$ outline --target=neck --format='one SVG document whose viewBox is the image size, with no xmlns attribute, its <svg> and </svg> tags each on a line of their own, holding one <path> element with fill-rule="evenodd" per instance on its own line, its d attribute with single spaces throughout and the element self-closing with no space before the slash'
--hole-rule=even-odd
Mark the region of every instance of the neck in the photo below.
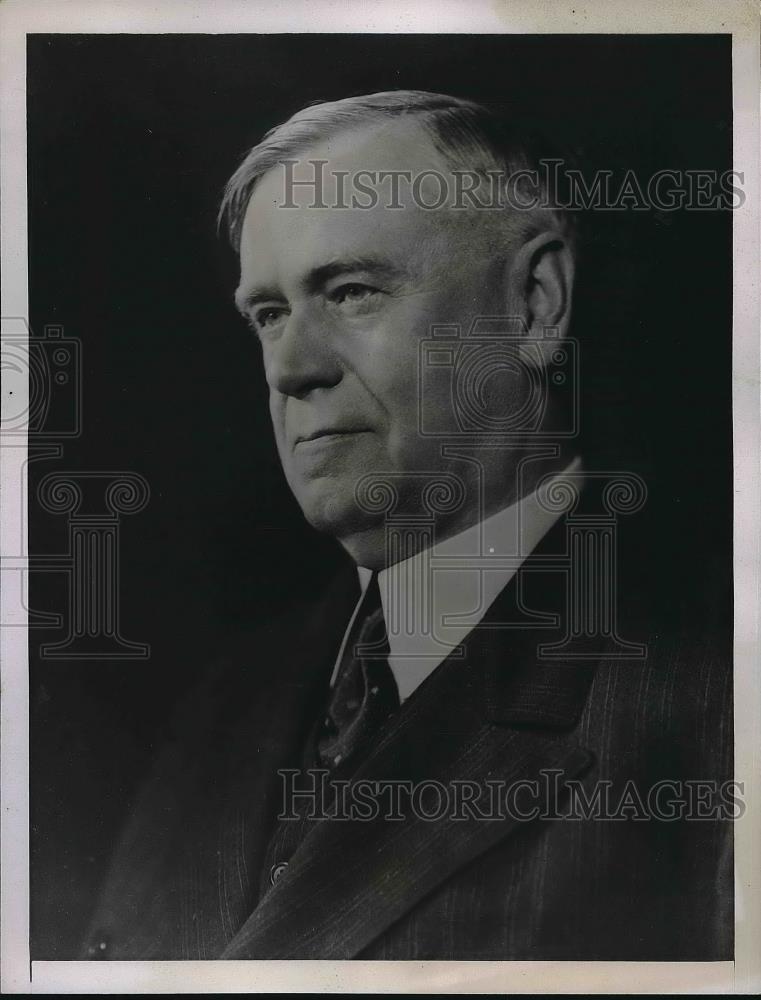
<svg viewBox="0 0 761 1000">
<path fill-rule="evenodd" d="M 431 514 L 429 510 L 413 512 L 397 520 L 398 531 L 394 531 L 395 520 L 386 518 L 362 530 L 338 540 L 357 565 L 378 571 L 411 557 L 438 541 L 443 541 L 454 536 L 519 501 L 533 492 L 542 478 L 560 472 L 569 465 L 570 457 L 562 448 L 558 455 L 536 454 L 526 456 L 512 467 L 511 475 L 499 477 L 499 481 L 492 489 L 488 488 L 482 465 L 478 463 L 479 473 L 473 492 L 477 501 L 464 505 L 452 513 Z"/>
</svg>

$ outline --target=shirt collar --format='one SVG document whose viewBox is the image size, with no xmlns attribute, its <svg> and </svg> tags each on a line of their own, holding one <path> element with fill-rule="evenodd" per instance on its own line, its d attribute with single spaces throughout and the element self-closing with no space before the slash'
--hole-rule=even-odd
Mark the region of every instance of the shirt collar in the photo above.
<svg viewBox="0 0 761 1000">
<path fill-rule="evenodd" d="M 479 623 L 490 606 L 560 516 L 540 503 L 535 491 L 471 527 L 381 571 L 378 578 L 390 650 L 389 663 L 398 685 L 400 700 L 404 701 Z M 543 491 L 550 489 L 553 482 L 581 470 L 581 459 L 577 456 L 564 470 L 543 484 Z M 359 581 L 363 594 L 372 576 L 372 571 L 358 566 Z"/>
</svg>

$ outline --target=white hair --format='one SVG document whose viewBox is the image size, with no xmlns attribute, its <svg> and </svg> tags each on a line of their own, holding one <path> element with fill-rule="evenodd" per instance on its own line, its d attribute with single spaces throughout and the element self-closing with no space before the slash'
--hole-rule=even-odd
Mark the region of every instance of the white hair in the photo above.
<svg viewBox="0 0 761 1000">
<path fill-rule="evenodd" d="M 239 249 L 243 217 L 256 184 L 269 170 L 323 141 L 351 128 L 399 118 L 414 119 L 430 138 L 435 148 L 454 169 L 466 169 L 484 176 L 493 171 L 503 172 L 506 177 L 518 171 L 538 170 L 541 158 L 536 137 L 531 137 L 512 120 L 475 102 L 447 95 L 421 91 L 399 90 L 359 96 L 307 106 L 283 123 L 269 130 L 261 141 L 249 151 L 226 185 L 219 213 L 219 225 L 226 228 L 233 248 Z M 569 237 L 573 237 L 574 223 L 572 215 L 562 208 L 555 192 L 546 189 L 539 170 L 541 207 L 522 213 L 528 226 L 539 221 L 539 215 L 550 216 L 554 224 Z"/>
</svg>

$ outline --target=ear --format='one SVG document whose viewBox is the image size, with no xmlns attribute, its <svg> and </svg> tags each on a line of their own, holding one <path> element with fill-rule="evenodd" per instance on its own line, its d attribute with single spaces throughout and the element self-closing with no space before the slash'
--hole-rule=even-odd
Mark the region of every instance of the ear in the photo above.
<svg viewBox="0 0 761 1000">
<path fill-rule="evenodd" d="M 535 345 L 543 342 L 548 329 L 553 331 L 551 338 L 554 342 L 567 335 L 570 322 L 575 264 L 575 255 L 567 237 L 558 230 L 548 229 L 524 243 L 513 257 L 510 267 L 509 282 L 512 315 L 520 315 L 528 332 L 528 339 Z M 536 360 L 536 346 L 531 353 Z"/>
</svg>

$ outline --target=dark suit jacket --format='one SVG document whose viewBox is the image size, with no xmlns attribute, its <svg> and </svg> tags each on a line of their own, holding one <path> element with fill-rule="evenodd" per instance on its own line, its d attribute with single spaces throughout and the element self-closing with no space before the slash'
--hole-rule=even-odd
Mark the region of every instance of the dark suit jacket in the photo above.
<svg viewBox="0 0 761 1000">
<path fill-rule="evenodd" d="M 297 766 L 305 735 L 322 708 L 333 663 L 351 608 L 351 582 L 342 577 L 308 614 L 275 625 L 220 664 L 186 702 L 152 774 L 140 793 L 112 863 L 81 957 L 124 959 L 310 959 L 725 960 L 733 957 L 732 824 L 715 818 L 692 821 L 637 818 L 611 819 L 419 818 L 374 822 L 315 820 L 310 826 L 285 875 L 260 896 L 260 878 L 282 791 L 277 768 Z M 540 572 L 542 557 L 565 546 L 563 524 L 557 525 L 467 639 L 465 659 L 449 658 L 423 683 L 381 733 L 355 776 L 386 780 L 532 780 L 548 770 L 562 778 L 557 795 L 548 781 L 541 783 L 543 806 L 562 812 L 562 780 L 576 778 L 591 796 L 597 782 L 609 782 L 618 796 L 632 780 L 643 799 L 658 780 L 720 782 L 731 777 L 731 674 L 728 630 L 709 618 L 702 625 L 647 602 L 649 569 L 619 590 L 621 636 L 647 645 L 647 660 L 550 661 L 537 657 L 537 643 L 558 640 L 558 629 L 495 627 L 516 609 L 518 596 L 533 609 L 562 611 L 562 576 Z"/>
</svg>

